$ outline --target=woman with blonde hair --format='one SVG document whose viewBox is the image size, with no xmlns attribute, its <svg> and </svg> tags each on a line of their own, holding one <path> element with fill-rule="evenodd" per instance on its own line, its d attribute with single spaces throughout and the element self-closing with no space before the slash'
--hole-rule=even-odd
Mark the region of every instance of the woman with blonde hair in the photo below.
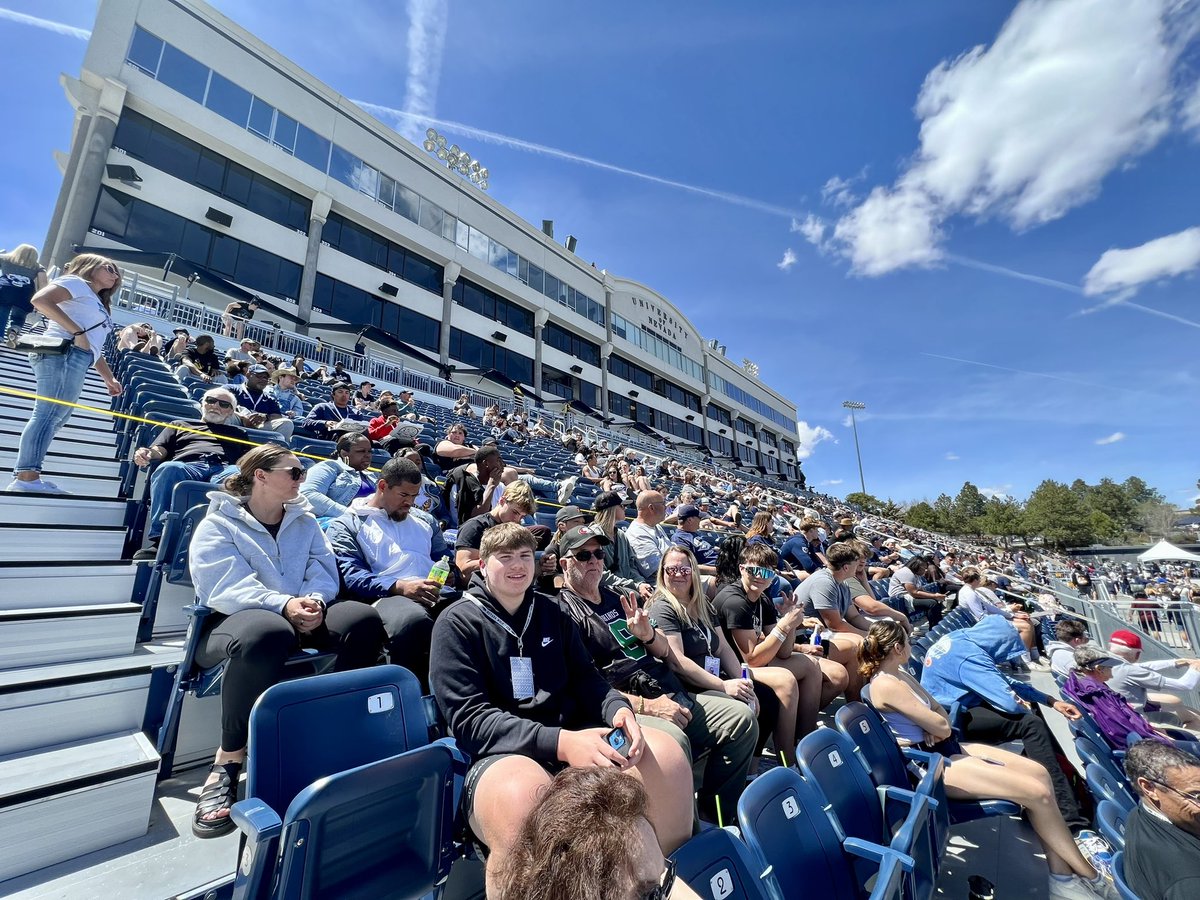
<svg viewBox="0 0 1200 900">
<path fill-rule="evenodd" d="M 1040 764 L 1023 756 L 984 744 L 970 743 L 960 745 L 954 738 L 947 712 L 904 667 L 910 656 L 907 632 L 895 621 L 887 620 L 873 623 L 859 649 L 860 673 L 869 684 L 863 689 L 863 697 L 879 712 L 900 745 L 939 752 L 948 760 L 943 773 L 947 795 L 952 799 L 1004 799 L 1023 805 L 1042 844 L 1050 871 L 1049 898 L 1076 898 L 1111 897 L 1102 878 L 1080 852 L 1058 808 L 1048 771 Z"/>
<path fill-rule="evenodd" d="M 37 249 L 30 244 L 20 244 L 14 250 L 0 255 L 0 330 L 8 347 L 13 347 L 28 315 L 33 309 L 31 300 L 35 293 L 45 288 L 47 284 L 45 270 L 39 265 Z"/>
<path fill-rule="evenodd" d="M 67 493 L 51 482 L 42 480 L 40 473 L 51 443 L 57 433 L 67 422 L 82 392 L 87 371 L 94 366 L 105 382 L 111 396 L 119 396 L 122 390 L 101 352 L 113 329 L 110 311 L 113 297 L 121 281 L 120 270 L 112 261 L 99 254 L 79 254 L 64 267 L 64 274 L 36 293 L 31 301 L 33 308 L 49 319 L 44 337 L 61 341 L 66 351 L 29 352 L 29 360 L 35 374 L 37 399 L 29 421 L 22 432 L 12 481 L 5 490 L 14 492 Z"/>
<path fill-rule="evenodd" d="M 386 637 L 378 611 L 365 603 L 334 602 L 340 589 L 337 560 L 299 487 L 306 474 L 298 458 L 287 447 L 268 443 L 250 450 L 238 461 L 238 473 L 225 481 L 224 491 L 213 494 L 207 515 L 195 529 L 188 563 L 199 603 L 209 608 L 196 654 L 196 664 L 207 669 L 228 660 L 221 690 L 222 716 L 220 745 L 193 817 L 192 832 L 200 838 L 217 837 L 235 828 L 228 812 L 236 799 L 239 774 L 245 759 L 250 711 L 260 694 L 281 679 L 287 658 L 301 646 L 335 651 L 337 671 L 375 665 Z"/>
<path fill-rule="evenodd" d="M 610 543 L 603 546 L 605 569 L 607 573 L 604 583 L 621 591 L 637 590 L 644 599 L 649 599 L 653 592 L 653 587 L 644 580 L 637 568 L 635 555 L 623 530 L 617 528 L 617 524 L 625 520 L 627 514 L 621 497 L 615 491 L 605 491 L 597 495 L 593 503 L 594 517 L 592 523 L 593 528 L 603 533 Z"/>
</svg>

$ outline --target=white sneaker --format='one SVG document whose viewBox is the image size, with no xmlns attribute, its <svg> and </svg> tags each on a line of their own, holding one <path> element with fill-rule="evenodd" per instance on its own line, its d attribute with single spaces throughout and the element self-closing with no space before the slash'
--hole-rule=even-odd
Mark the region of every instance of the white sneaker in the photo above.
<svg viewBox="0 0 1200 900">
<path fill-rule="evenodd" d="M 12 482 L 5 488 L 5 492 L 23 493 L 34 493 L 67 494 L 68 492 L 60 488 L 52 482 L 42 479 L 36 479 L 32 481 L 26 481 L 14 478 Z"/>
<path fill-rule="evenodd" d="M 559 486 L 557 498 L 559 505 L 565 505 L 570 498 L 578 481 L 578 476 L 571 476 L 562 481 Z"/>
<path fill-rule="evenodd" d="M 1048 896 L 1049 900 L 1121 900 L 1112 885 L 1101 879 L 1095 882 L 1089 882 L 1077 875 L 1072 875 L 1068 880 L 1064 881 L 1052 876 L 1048 878 L 1049 884 Z"/>
</svg>

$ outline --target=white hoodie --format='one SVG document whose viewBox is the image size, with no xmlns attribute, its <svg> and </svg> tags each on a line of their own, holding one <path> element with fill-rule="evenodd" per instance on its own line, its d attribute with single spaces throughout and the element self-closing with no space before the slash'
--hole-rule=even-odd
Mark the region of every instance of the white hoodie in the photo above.
<svg viewBox="0 0 1200 900">
<path fill-rule="evenodd" d="M 331 604 L 339 591 L 339 580 L 336 559 L 303 495 L 284 503 L 284 515 L 276 539 L 245 509 L 245 499 L 222 492 L 213 493 L 208 512 L 195 531 L 189 553 L 189 567 L 199 602 L 218 612 L 230 615 L 246 609 L 267 609 L 281 614 L 288 600 L 297 596 L 313 596 Z"/>
</svg>

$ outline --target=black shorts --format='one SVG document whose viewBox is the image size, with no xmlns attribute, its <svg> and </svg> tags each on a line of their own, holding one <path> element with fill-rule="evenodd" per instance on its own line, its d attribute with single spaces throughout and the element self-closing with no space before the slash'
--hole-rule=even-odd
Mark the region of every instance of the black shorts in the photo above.
<svg viewBox="0 0 1200 900">
<path fill-rule="evenodd" d="M 497 754 L 484 757 L 472 763 L 465 777 L 464 782 L 461 808 L 468 829 L 475 842 L 483 846 L 479 834 L 479 830 L 474 815 L 474 801 L 479 782 L 489 767 L 502 759 L 513 757 L 523 757 L 537 763 L 552 777 L 567 767 L 565 763 L 540 761 L 518 754 Z"/>
</svg>

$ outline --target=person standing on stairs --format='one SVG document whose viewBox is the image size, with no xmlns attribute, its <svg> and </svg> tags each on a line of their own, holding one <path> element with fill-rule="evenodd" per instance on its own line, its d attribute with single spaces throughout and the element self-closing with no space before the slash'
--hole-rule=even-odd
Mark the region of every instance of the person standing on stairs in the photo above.
<svg viewBox="0 0 1200 900">
<path fill-rule="evenodd" d="M 116 264 L 101 254 L 78 254 L 64 268 L 64 274 L 36 293 L 32 299 L 33 308 L 49 320 L 44 335 L 70 343 L 65 353 L 29 353 L 29 359 L 35 375 L 37 400 L 31 417 L 21 434 L 13 481 L 5 489 L 10 492 L 67 493 L 52 482 L 41 479 L 40 474 L 52 440 L 69 419 L 74 409 L 69 404 L 80 400 L 87 371 L 94 366 L 105 382 L 110 395 L 119 396 L 123 390 L 101 353 L 113 329 L 111 302 L 121 282 L 120 271 Z"/>
</svg>

